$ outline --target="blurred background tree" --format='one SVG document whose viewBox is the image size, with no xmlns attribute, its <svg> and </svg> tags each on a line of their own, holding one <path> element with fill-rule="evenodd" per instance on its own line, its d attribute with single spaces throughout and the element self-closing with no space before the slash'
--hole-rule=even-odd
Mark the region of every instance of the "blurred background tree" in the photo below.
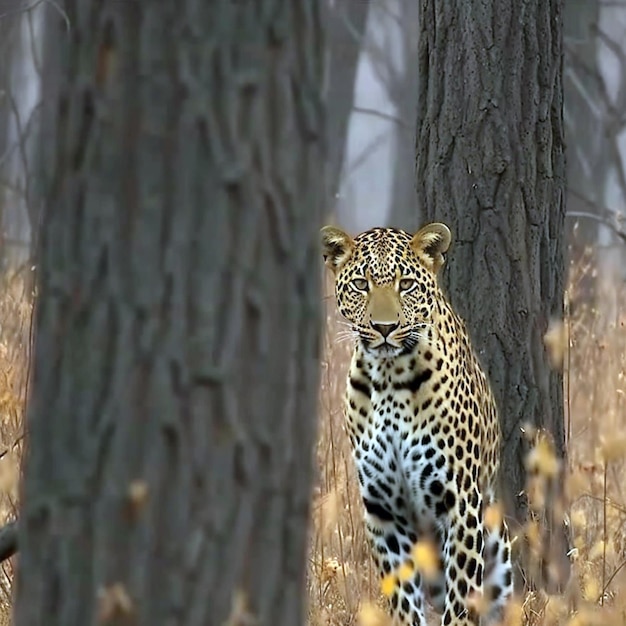
<svg viewBox="0 0 626 626">
<path fill-rule="evenodd" d="M 20 549 L 15 623 L 21 626 L 121 623 L 147 624 L 299 624 L 304 618 L 304 581 L 318 383 L 320 308 L 318 235 L 325 198 L 323 185 L 322 26 L 317 0 L 263 6 L 252 3 L 70 1 L 47 6 L 44 14 L 48 51 L 43 64 L 45 123 L 54 124 L 49 183 L 42 223 L 32 388 L 19 538 Z"/>
</svg>

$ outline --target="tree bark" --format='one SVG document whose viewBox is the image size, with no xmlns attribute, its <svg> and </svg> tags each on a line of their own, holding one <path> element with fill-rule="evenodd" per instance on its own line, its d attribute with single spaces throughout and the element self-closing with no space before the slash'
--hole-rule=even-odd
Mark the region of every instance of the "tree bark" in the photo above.
<svg viewBox="0 0 626 626">
<path fill-rule="evenodd" d="M 486 3 L 422 0 L 420 11 L 419 95 L 417 129 L 417 189 L 425 220 L 442 220 L 452 227 L 455 242 L 443 277 L 456 310 L 467 320 L 473 343 L 489 373 L 500 410 L 504 438 L 502 476 L 512 513 L 519 521 L 525 520 L 525 500 L 517 496 L 525 486 L 525 445 L 519 429 L 526 423 L 544 427 L 553 434 L 559 455 L 564 456 L 562 373 L 552 370 L 542 340 L 551 318 L 563 316 L 564 263 L 563 249 L 565 169 L 562 106 L 562 8 L 560 0 L 517 2 L 502 0 Z"/>
<path fill-rule="evenodd" d="M 61 83 L 56 102 L 57 126 L 53 184 L 43 224 L 33 388 L 28 416 L 29 450 L 25 471 L 15 623 L 19 626 L 82 626 L 86 624 L 191 625 L 255 624 L 291 626 L 302 623 L 305 559 L 317 398 L 320 304 L 317 240 L 323 205 L 323 137 L 321 25 L 317 0 L 265 3 L 65 0 L 63 12 L 47 13 L 57 37 Z"/>
</svg>

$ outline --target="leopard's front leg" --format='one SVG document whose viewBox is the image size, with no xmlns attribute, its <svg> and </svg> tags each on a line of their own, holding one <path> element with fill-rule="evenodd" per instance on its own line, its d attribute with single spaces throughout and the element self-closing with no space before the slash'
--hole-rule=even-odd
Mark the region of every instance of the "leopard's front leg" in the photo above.
<svg viewBox="0 0 626 626">
<path fill-rule="evenodd" d="M 367 495 L 363 498 L 365 509 L 365 524 L 370 543 L 373 558 L 382 579 L 388 579 L 394 583 L 393 588 L 387 592 L 389 598 L 392 616 L 398 626 L 427 626 L 424 611 L 424 595 L 421 577 L 417 572 L 408 580 L 399 578 L 400 569 L 403 564 L 411 562 L 411 552 L 417 538 L 406 521 L 393 513 L 383 503 L 375 501 Z"/>
<path fill-rule="evenodd" d="M 454 506 L 449 510 L 448 527 L 444 544 L 444 566 L 446 585 L 446 593 L 445 606 L 441 622 L 442 626 L 476 626 L 480 619 L 480 610 L 483 605 L 484 545 L 484 526 L 481 494 L 477 486 L 473 487 L 459 496 Z"/>
</svg>

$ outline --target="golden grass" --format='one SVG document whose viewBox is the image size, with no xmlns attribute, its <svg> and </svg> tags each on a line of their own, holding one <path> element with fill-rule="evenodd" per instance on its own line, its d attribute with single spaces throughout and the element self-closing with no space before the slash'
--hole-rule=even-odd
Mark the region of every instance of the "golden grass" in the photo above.
<svg viewBox="0 0 626 626">
<path fill-rule="evenodd" d="M 507 623 L 511 626 L 581 626 L 594 625 L 611 626 L 626 623 L 626 408 L 626 286 L 616 284 L 612 292 L 603 296 L 595 307 L 584 303 L 591 301 L 581 290 L 583 285 L 593 285 L 596 278 L 591 260 L 578 264 L 569 281 L 568 300 L 571 316 L 552 326 L 546 342 L 556 366 L 562 362 L 565 370 L 566 422 L 570 455 L 566 482 L 574 549 L 572 553 L 573 575 L 565 595 L 552 597 L 537 592 L 519 600 L 511 607 Z M 314 489 L 310 552 L 308 564 L 309 626 L 384 626 L 388 624 L 380 582 L 372 566 L 362 526 L 362 513 L 347 438 L 343 430 L 342 400 L 351 346 L 335 313 L 331 283 L 326 284 L 327 327 L 321 372 L 319 437 L 316 446 L 317 475 Z M 32 300 L 20 278 L 0 278 L 0 524 L 16 516 L 23 430 L 23 413 L 27 389 L 31 307 Z M 0 565 L 0 626 L 10 623 L 11 562 Z M 552 458 L 538 445 L 534 464 L 543 472 L 552 472 Z"/>
<path fill-rule="evenodd" d="M 509 626 L 614 626 L 626 624 L 626 368 L 626 285 L 614 285 L 590 306 L 591 298 L 582 290 L 599 285 L 591 252 L 570 271 L 566 301 L 569 315 L 551 325 L 545 341 L 554 366 L 564 366 L 565 415 L 569 454 L 566 476 L 567 511 L 574 547 L 571 553 L 572 575 L 564 594 L 552 597 L 540 592 L 531 593 L 512 604 L 504 622 Z M 351 344 L 343 340 L 341 323 L 335 312 L 331 283 L 326 284 L 327 325 L 320 391 L 321 417 L 317 447 L 317 483 L 315 487 L 308 576 L 309 626 L 388 626 L 380 582 L 370 560 L 361 520 L 362 511 L 347 437 L 343 430 L 342 399 Z M 528 460 L 539 477 L 539 485 L 557 469 L 549 447 L 540 437 Z M 526 549 L 541 549 L 541 527 L 530 523 L 526 529 Z M 541 490 L 534 489 L 534 496 L 541 505 Z M 440 623 L 435 615 L 431 624 Z M 529 491 L 538 485 L 530 482 Z"/>
<path fill-rule="evenodd" d="M 0 525 L 16 518 L 23 442 L 23 415 L 27 390 L 32 303 L 32 299 L 26 291 L 25 282 L 20 275 L 5 275 L 0 277 Z M 11 588 L 13 577 L 12 561 L 6 561 L 0 565 L 0 626 L 11 623 Z"/>
</svg>

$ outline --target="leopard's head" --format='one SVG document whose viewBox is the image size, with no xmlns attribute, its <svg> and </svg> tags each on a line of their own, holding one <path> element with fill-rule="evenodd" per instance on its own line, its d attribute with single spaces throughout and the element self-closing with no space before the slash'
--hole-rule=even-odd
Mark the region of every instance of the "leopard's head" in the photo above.
<svg viewBox="0 0 626 626">
<path fill-rule="evenodd" d="M 367 351 L 390 355 L 406 353 L 413 349 L 426 329 L 432 324 L 436 301 L 442 296 L 438 286 L 437 275 L 444 262 L 444 256 L 450 245 L 451 235 L 449 228 L 440 222 L 426 225 L 413 235 L 401 230 L 386 228 L 375 228 L 364 232 L 353 238 L 338 228 L 327 226 L 321 230 L 324 261 L 335 275 L 335 291 L 339 311 L 350 324 Z"/>
</svg>

